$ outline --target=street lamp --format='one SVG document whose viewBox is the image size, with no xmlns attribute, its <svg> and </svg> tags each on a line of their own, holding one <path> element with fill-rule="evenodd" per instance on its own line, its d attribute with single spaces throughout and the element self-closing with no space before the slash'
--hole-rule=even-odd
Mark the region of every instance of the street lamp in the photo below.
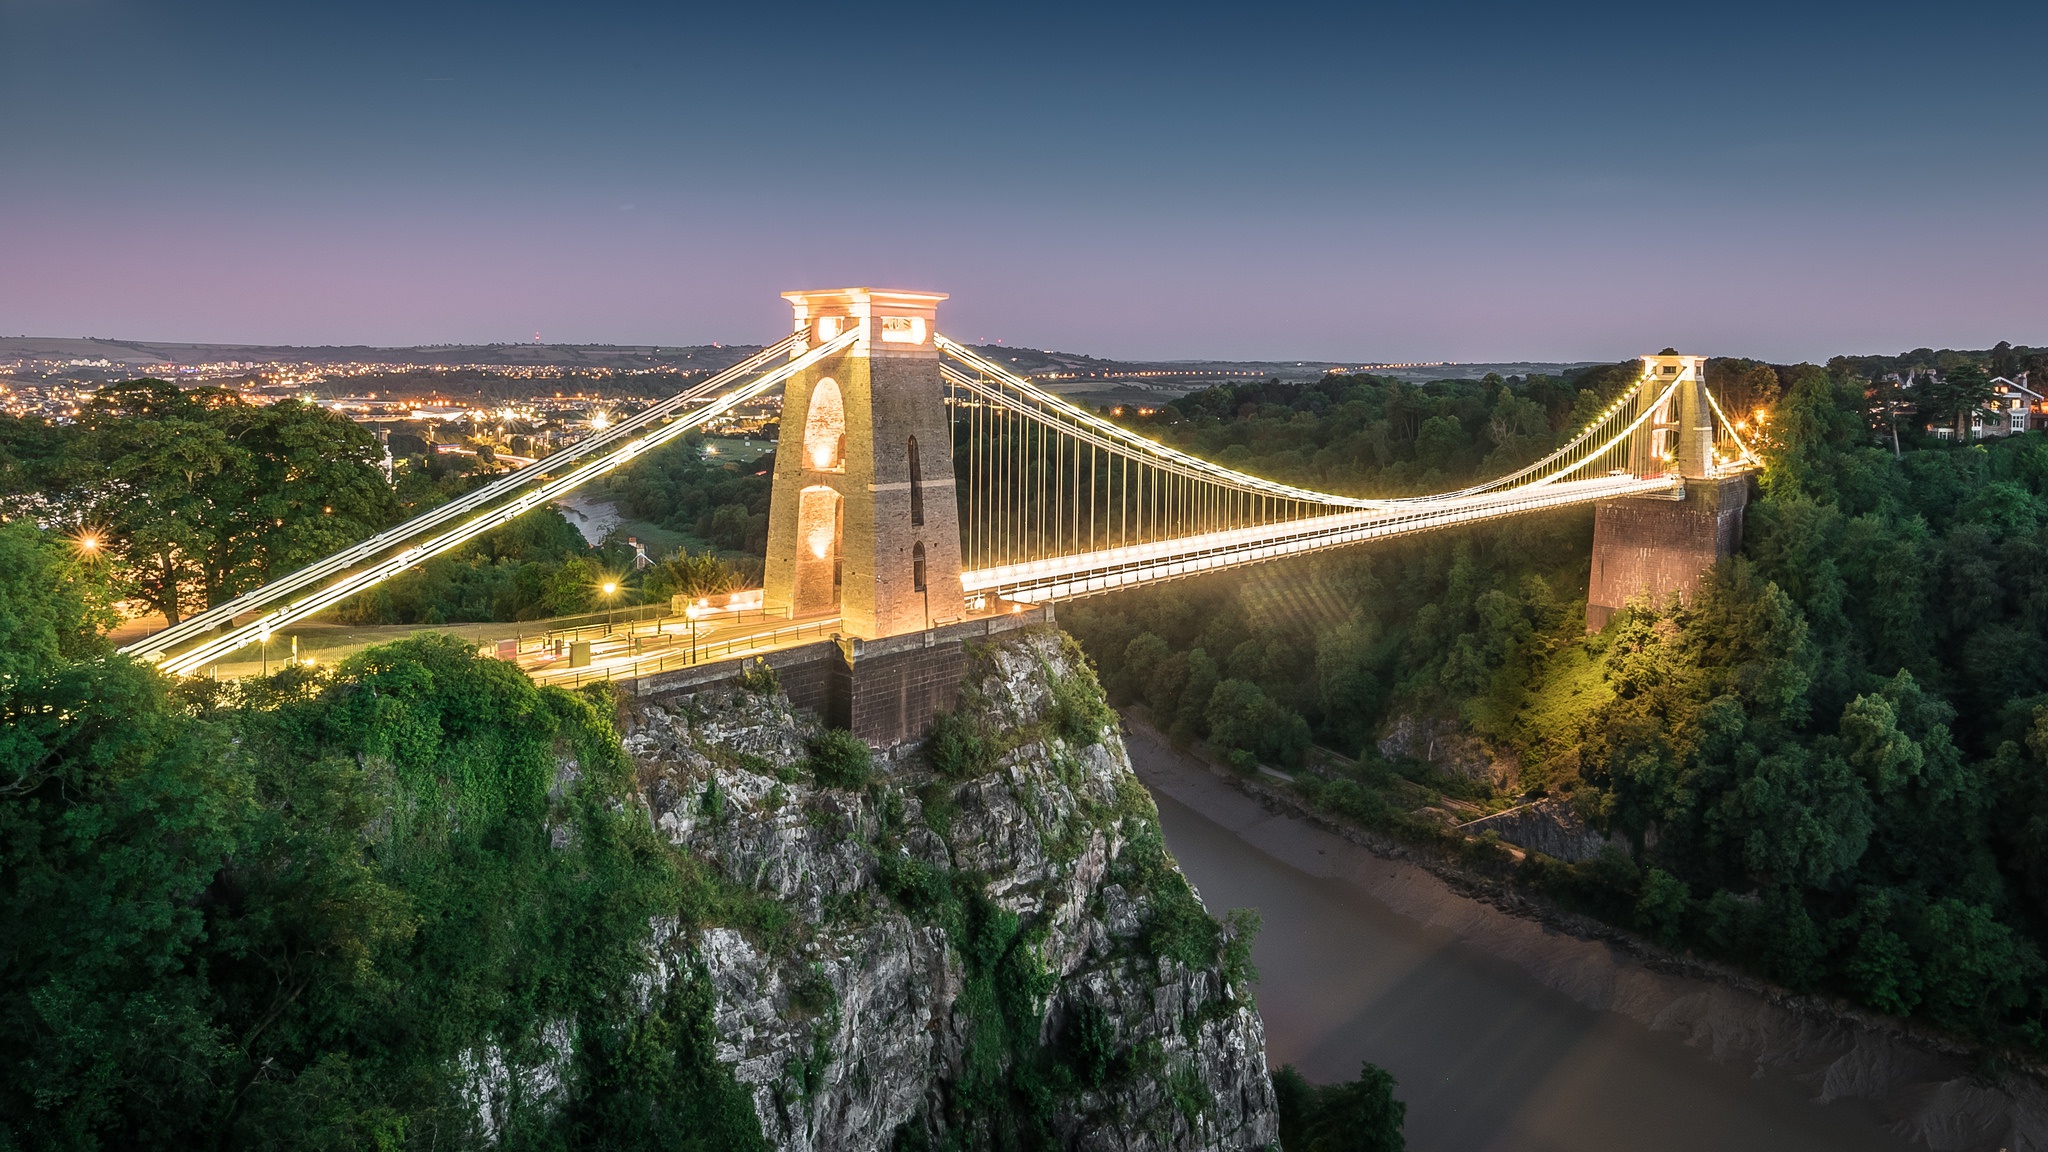
<svg viewBox="0 0 2048 1152">
<path fill-rule="evenodd" d="M 613 599 L 618 589 L 618 584 L 614 581 L 605 581 L 601 586 L 601 590 L 607 601 L 607 620 L 606 635 L 611 636 L 613 629 L 613 613 L 615 601 Z"/>
<path fill-rule="evenodd" d="M 703 606 L 697 603 L 693 603 L 687 607 L 685 613 L 690 623 L 692 647 L 691 660 L 693 666 L 698 660 L 698 622 L 704 610 Z"/>
</svg>

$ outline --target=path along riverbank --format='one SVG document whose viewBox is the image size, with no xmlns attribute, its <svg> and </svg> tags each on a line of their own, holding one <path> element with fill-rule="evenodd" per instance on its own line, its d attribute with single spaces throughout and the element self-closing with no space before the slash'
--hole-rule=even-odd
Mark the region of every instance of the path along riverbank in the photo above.
<svg viewBox="0 0 2048 1152">
<path fill-rule="evenodd" d="M 1978 1078 L 1966 1056 L 1824 1004 L 1615 940 L 1596 926 L 1472 892 L 1402 850 L 1298 809 L 1291 798 L 1174 749 L 1149 727 L 1132 723 L 1128 742 L 1134 766 L 1159 803 L 1168 844 L 1212 911 L 1256 907 L 1265 922 L 1254 953 L 1272 1066 L 1293 1062 L 1313 1081 L 1349 1080 L 1366 1058 L 1393 1071 L 1408 1107 L 1408 1143 L 1413 1152 L 1570 1149 L 1578 1152 L 1835 1149 L 2048 1152 L 2048 1091 L 2031 1077 Z"/>
</svg>

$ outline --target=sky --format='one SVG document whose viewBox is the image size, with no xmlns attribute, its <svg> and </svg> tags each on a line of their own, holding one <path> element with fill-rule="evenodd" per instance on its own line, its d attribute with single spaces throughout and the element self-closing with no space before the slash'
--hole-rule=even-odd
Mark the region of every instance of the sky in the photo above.
<svg viewBox="0 0 2048 1152">
<path fill-rule="evenodd" d="M 1661 348 L 1787 360 L 2048 340 L 2048 83 L 2038 61 L 2048 5 L 1010 4 L 189 3 L 178 0 L 0 0 L 0 334 L 272 343 L 760 342 L 788 329 L 784 290 L 861 284 L 948 292 L 939 328 L 956 337 L 1134 358 L 1407 360 L 1611 360 Z"/>
</svg>

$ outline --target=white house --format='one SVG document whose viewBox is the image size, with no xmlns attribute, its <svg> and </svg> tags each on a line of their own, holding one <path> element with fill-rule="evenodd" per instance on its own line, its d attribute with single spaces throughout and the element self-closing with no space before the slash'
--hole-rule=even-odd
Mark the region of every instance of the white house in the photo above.
<svg viewBox="0 0 2048 1152">
<path fill-rule="evenodd" d="M 2016 379 L 2001 376 L 1992 379 L 1993 396 L 1970 419 L 1970 439 L 1982 439 L 2023 433 L 2031 429 L 2048 427 L 2048 397 L 2030 387 L 2027 372 L 2021 372 Z M 1953 439 L 1956 431 L 1951 424 L 1929 424 L 1926 430 L 1942 440 Z"/>
</svg>

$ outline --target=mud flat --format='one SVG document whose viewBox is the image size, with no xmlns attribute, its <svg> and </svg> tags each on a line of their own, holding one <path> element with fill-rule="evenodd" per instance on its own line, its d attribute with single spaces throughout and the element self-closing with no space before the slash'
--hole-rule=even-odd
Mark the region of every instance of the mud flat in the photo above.
<svg viewBox="0 0 2048 1152">
<path fill-rule="evenodd" d="M 1993 1083 L 1973 1075 L 1969 1057 L 1891 1026 L 1608 938 L 1569 917 L 1532 915 L 1470 895 L 1399 850 L 1294 810 L 1286 797 L 1229 777 L 1134 724 L 1127 744 L 1137 773 L 1156 796 L 1168 844 L 1212 911 L 1256 907 L 1265 922 L 1255 952 L 1271 1064 L 1293 1063 L 1314 1081 L 1349 1079 L 1367 1058 L 1393 1071 L 1408 1107 L 1408 1146 L 1417 1152 L 1496 1150 L 1907 1150 L 2043 1152 L 2048 1149 L 2048 1089 L 2017 1073 Z"/>
</svg>

